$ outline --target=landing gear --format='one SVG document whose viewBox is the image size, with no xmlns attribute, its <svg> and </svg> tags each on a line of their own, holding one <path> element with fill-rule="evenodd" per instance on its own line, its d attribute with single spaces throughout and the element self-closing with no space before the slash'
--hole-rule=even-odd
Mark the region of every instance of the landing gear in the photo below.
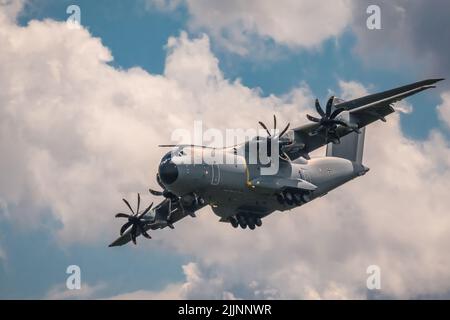
<svg viewBox="0 0 450 320">
<path fill-rule="evenodd" d="M 232 227 L 235 228 L 241 227 L 242 229 L 246 229 L 247 227 L 251 230 L 253 230 L 257 227 L 261 227 L 262 226 L 262 222 L 261 218 L 257 216 L 256 217 L 254 213 L 239 213 L 235 216 L 229 218 L 229 221 Z"/>
<path fill-rule="evenodd" d="M 248 225 L 249 229 L 254 230 L 256 226 L 255 223 L 254 219 L 252 217 L 248 217 Z"/>
<path fill-rule="evenodd" d="M 232 217 L 231 219 L 230 217 L 230 222 L 233 228 L 238 228 L 239 224 L 239 223 L 236 218 Z"/>
<path fill-rule="evenodd" d="M 303 203 L 302 197 L 299 193 L 295 193 L 293 194 L 294 202 L 295 204 L 299 206 L 300 205 Z"/>
<path fill-rule="evenodd" d="M 284 204 L 285 203 L 285 199 L 283 195 L 284 194 L 278 193 L 276 196 L 277 200 L 280 204 Z"/>
<path fill-rule="evenodd" d="M 294 201 L 292 193 L 288 191 L 285 191 L 284 194 L 285 202 L 289 205 L 293 205 Z"/>
<path fill-rule="evenodd" d="M 305 192 L 296 190 L 285 190 L 285 191 L 278 193 L 275 195 L 277 200 L 280 204 L 285 205 L 291 206 L 294 205 L 299 206 L 308 202 L 311 201 L 311 196 L 309 192 Z"/>
<path fill-rule="evenodd" d="M 247 227 L 247 223 L 245 217 L 242 215 L 237 215 L 237 220 L 238 218 L 239 225 L 242 229 L 246 229 Z"/>
<path fill-rule="evenodd" d="M 305 203 L 311 201 L 311 198 L 309 194 L 305 193 L 306 194 L 302 194 L 302 201 Z"/>
<path fill-rule="evenodd" d="M 187 213 L 192 217 L 196 217 L 195 212 L 197 209 L 205 204 L 205 200 L 200 197 L 199 197 L 193 193 L 189 194 L 187 194 L 179 198 L 178 201 L 183 211 Z"/>
</svg>

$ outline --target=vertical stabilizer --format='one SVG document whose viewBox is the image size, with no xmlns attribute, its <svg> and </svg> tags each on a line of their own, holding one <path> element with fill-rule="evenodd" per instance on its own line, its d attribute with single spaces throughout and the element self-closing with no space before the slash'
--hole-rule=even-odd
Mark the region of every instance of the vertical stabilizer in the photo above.
<svg viewBox="0 0 450 320">
<path fill-rule="evenodd" d="M 360 134 L 353 132 L 341 138 L 340 144 L 336 144 L 330 143 L 327 145 L 326 156 L 330 156 L 343 158 L 357 163 L 362 164 L 365 134 L 365 128 L 362 128 Z"/>
</svg>

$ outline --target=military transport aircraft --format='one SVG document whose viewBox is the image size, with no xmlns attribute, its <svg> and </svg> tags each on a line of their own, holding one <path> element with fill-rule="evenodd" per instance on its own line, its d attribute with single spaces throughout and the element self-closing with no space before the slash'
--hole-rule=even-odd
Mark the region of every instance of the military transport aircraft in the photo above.
<svg viewBox="0 0 450 320">
<path fill-rule="evenodd" d="M 136 238 L 140 235 L 151 238 L 147 231 L 166 228 L 174 228 L 173 224 L 187 216 L 195 217 L 195 212 L 208 205 L 212 207 L 213 212 L 220 217 L 220 221 L 228 223 L 235 228 L 252 229 L 262 226 L 262 219 L 275 211 L 289 210 L 323 196 L 332 190 L 357 177 L 364 175 L 370 169 L 362 164 L 365 128 L 369 124 L 378 120 L 385 122 L 385 117 L 395 111 L 392 105 L 407 97 L 430 88 L 443 79 L 429 79 L 345 102 L 332 96 L 328 101 L 324 110 L 317 99 L 314 105 L 319 116 L 306 115 L 310 123 L 289 130 L 289 123 L 280 133 L 276 129 L 276 119 L 274 115 L 274 131 L 269 130 L 264 123 L 258 122 L 267 133 L 266 137 L 258 136 L 242 144 L 224 148 L 215 148 L 191 145 L 165 145 L 173 149 L 162 157 L 156 177 L 162 191 L 149 190 L 152 195 L 165 197 L 163 201 L 154 207 L 150 204 L 145 210 L 140 211 L 140 195 L 138 194 L 136 211 L 127 200 L 122 199 L 132 214 L 118 213 L 115 217 L 128 219 L 120 230 L 120 237 L 109 246 L 121 246 L 131 241 L 136 245 Z M 309 153 L 327 144 L 326 157 L 310 158 Z M 258 154 L 256 161 L 252 161 L 252 152 L 255 148 L 265 150 L 268 161 L 263 161 Z M 277 171 L 273 174 L 261 174 L 274 159 L 278 161 Z M 233 160 L 220 162 L 211 161 L 212 154 Z M 200 155 L 202 160 L 192 163 L 192 155 Z"/>
</svg>

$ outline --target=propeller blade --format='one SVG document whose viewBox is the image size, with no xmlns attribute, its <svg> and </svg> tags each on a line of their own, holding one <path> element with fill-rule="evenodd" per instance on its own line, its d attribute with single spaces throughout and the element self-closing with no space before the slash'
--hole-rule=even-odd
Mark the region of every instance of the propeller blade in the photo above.
<svg viewBox="0 0 450 320">
<path fill-rule="evenodd" d="M 329 136 L 329 130 L 330 132 L 329 127 L 325 127 L 325 139 L 328 140 Z"/>
<path fill-rule="evenodd" d="M 308 114 L 306 116 L 308 120 L 309 120 L 313 122 L 319 123 L 321 120 Z"/>
<path fill-rule="evenodd" d="M 164 193 L 163 192 L 150 189 L 149 188 L 149 192 L 153 195 L 158 196 L 162 196 Z"/>
<path fill-rule="evenodd" d="M 274 132 L 276 132 L 277 123 L 276 116 L 277 115 L 273 115 L 274 121 Z"/>
<path fill-rule="evenodd" d="M 140 204 L 140 195 L 138 192 L 138 201 L 136 215 L 139 214 Z"/>
<path fill-rule="evenodd" d="M 288 123 L 286 127 L 284 129 L 280 134 L 279 136 L 280 138 L 286 133 L 290 126 L 290 123 Z"/>
<path fill-rule="evenodd" d="M 152 237 L 144 230 L 142 233 L 143 236 L 148 239 L 152 239 Z"/>
<path fill-rule="evenodd" d="M 130 215 L 122 213 L 119 213 L 114 216 L 117 218 L 129 218 L 130 216 Z"/>
<path fill-rule="evenodd" d="M 153 206 L 153 202 L 148 206 L 150 207 L 146 207 L 148 208 L 144 210 L 146 211 L 143 211 L 139 217 L 140 218 L 144 216 L 152 207 Z"/>
<path fill-rule="evenodd" d="M 127 200 L 126 199 L 122 199 L 131 211 L 134 215 L 134 211 Z"/>
<path fill-rule="evenodd" d="M 330 119 L 335 119 L 338 115 L 344 111 L 346 110 L 344 108 L 340 108 L 335 110 L 334 110 L 330 117 Z"/>
<path fill-rule="evenodd" d="M 123 225 L 120 230 L 120 235 L 122 236 L 126 230 L 127 230 L 129 226 L 133 224 L 131 221 L 129 221 Z"/>
<path fill-rule="evenodd" d="M 323 117 L 325 116 L 325 113 L 321 107 L 318 99 L 316 99 L 315 102 L 315 107 L 320 116 Z"/>
<path fill-rule="evenodd" d="M 138 225 L 138 229 L 139 228 L 141 233 L 145 238 L 150 239 L 151 239 L 151 236 L 147 233 L 145 229 L 141 223 L 139 223 Z"/>
<path fill-rule="evenodd" d="M 133 224 L 133 226 L 131 230 L 131 234 L 130 232 L 132 241 L 136 246 L 136 228 L 137 230 L 136 224 Z"/>
<path fill-rule="evenodd" d="M 271 137 L 271 136 L 270 132 L 266 126 L 263 122 L 259 121 L 259 123 L 266 131 L 269 137 Z"/>
<path fill-rule="evenodd" d="M 326 109 L 326 116 L 329 117 L 330 117 L 331 113 L 331 109 L 333 104 L 334 96 L 331 96 L 327 102 Z"/>
<path fill-rule="evenodd" d="M 322 125 L 320 126 L 318 126 L 315 130 L 311 132 L 311 135 L 316 135 L 320 133 L 324 128 Z"/>
</svg>

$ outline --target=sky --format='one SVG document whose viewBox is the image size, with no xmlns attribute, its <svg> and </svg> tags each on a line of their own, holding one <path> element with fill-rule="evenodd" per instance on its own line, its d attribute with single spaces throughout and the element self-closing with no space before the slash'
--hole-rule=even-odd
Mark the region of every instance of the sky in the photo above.
<svg viewBox="0 0 450 320">
<path fill-rule="evenodd" d="M 450 288 L 450 226 L 448 190 L 450 186 L 450 84 L 445 80 L 437 88 L 407 99 L 387 123 L 376 123 L 367 129 L 363 163 L 372 169 L 364 176 L 301 208 L 269 216 L 262 227 L 252 232 L 234 229 L 220 222 L 208 207 L 201 210 L 196 219 L 185 218 L 174 229 L 154 232 L 152 241 L 138 240 L 138 246 L 108 248 L 108 244 L 117 237 L 120 224 L 113 215 L 123 209 L 122 197 L 134 200 L 139 191 L 146 203 L 160 200 L 145 193 L 148 188 L 158 188 L 154 174 L 164 152 L 156 145 L 169 142 L 173 129 L 192 129 L 195 120 L 201 120 L 208 128 L 256 128 L 258 121 L 269 122 L 274 112 L 282 123 L 304 124 L 316 97 L 323 101 L 333 94 L 348 99 L 428 78 L 449 78 L 450 28 L 446 14 L 450 8 L 448 1 L 375 1 L 381 11 L 381 30 L 369 30 L 366 26 L 368 1 L 342 0 L 328 1 L 299 0 L 267 1 L 172 0 L 100 1 L 11 0 L 0 2 L 0 255 L 0 299 L 108 299 L 113 298 L 174 299 L 366 299 L 389 298 L 449 298 Z M 367 266 L 380 266 L 382 289 L 373 291 L 366 289 Z M 80 266 L 82 290 L 66 289 L 67 269 L 71 264 Z M 80 7 L 81 28 L 72 28 L 67 24 L 69 4 Z"/>
</svg>

